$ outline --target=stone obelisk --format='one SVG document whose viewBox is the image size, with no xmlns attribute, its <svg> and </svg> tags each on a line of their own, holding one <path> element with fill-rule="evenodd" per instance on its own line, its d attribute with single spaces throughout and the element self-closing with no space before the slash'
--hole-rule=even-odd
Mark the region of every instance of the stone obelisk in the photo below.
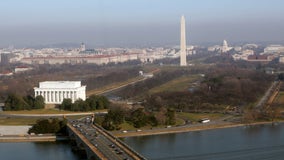
<svg viewBox="0 0 284 160">
<path fill-rule="evenodd" d="M 180 45 L 180 66 L 185 66 L 187 65 L 186 56 L 186 38 L 185 23 L 185 19 L 183 15 L 181 18 L 181 30 Z"/>
</svg>

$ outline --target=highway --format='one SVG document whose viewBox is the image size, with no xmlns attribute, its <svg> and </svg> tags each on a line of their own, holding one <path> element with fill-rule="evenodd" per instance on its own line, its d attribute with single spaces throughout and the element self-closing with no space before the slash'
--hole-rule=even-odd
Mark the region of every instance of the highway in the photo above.
<svg viewBox="0 0 284 160">
<path fill-rule="evenodd" d="M 128 151 L 125 147 L 118 143 L 116 138 L 111 138 L 107 135 L 101 130 L 92 124 L 89 119 L 84 118 L 83 120 L 77 121 L 79 120 L 71 121 L 70 122 L 75 129 L 89 141 L 92 145 L 96 147 L 96 148 L 106 159 L 115 160 L 127 160 L 142 159 L 136 157 Z"/>
</svg>

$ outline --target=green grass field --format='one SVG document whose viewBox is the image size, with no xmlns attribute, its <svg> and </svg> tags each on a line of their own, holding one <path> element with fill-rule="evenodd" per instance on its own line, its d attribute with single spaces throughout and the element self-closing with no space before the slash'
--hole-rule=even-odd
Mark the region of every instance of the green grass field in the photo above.
<svg viewBox="0 0 284 160">
<path fill-rule="evenodd" d="M 9 114 L 61 114 L 72 113 L 76 113 L 71 111 L 66 111 L 54 109 L 37 109 L 35 110 L 31 110 L 15 111 L 5 111 L 2 113 Z"/>
<path fill-rule="evenodd" d="M 0 125 L 16 125 L 14 126 L 21 125 L 32 125 L 36 123 L 36 121 L 40 118 L 14 118 L 4 117 L 2 118 L 1 116 L 0 121 Z"/>
<path fill-rule="evenodd" d="M 78 113 L 83 113 L 85 112 L 79 112 L 67 111 L 55 109 L 36 109 L 34 110 L 30 110 L 14 111 L 5 111 L 2 113 L 7 114 L 70 114 L 75 113 L 73 114 Z M 101 110 L 89 111 L 85 113 L 91 112 L 106 112 L 107 110 L 108 109 L 103 109 Z"/>
<path fill-rule="evenodd" d="M 192 84 L 193 82 L 198 80 L 198 78 L 201 78 L 197 75 L 191 75 L 193 76 L 188 76 L 180 77 L 178 78 L 168 82 L 162 85 L 158 86 L 154 88 L 149 91 L 150 94 L 153 94 L 161 92 L 167 92 L 184 91 L 188 89 Z"/>
<path fill-rule="evenodd" d="M 274 104 L 276 104 L 279 108 L 280 106 L 281 110 L 284 110 L 284 92 L 282 91 L 280 92 L 279 93 L 275 99 L 273 103 Z"/>
<path fill-rule="evenodd" d="M 127 80 L 128 81 L 119 82 L 111 84 L 108 85 L 97 89 L 87 91 L 86 95 L 88 96 L 100 94 L 110 90 L 114 89 L 118 87 L 120 87 L 133 82 L 138 81 L 142 79 L 143 79 L 143 77 L 139 77 L 141 76 L 137 77 Z"/>
<path fill-rule="evenodd" d="M 210 120 L 214 120 L 219 119 L 226 116 L 226 115 L 219 113 L 191 113 L 179 112 L 181 113 L 176 113 L 177 115 L 177 117 L 179 117 L 183 119 L 187 119 L 193 122 L 197 122 L 199 120 L 203 118 L 209 118 Z"/>
</svg>

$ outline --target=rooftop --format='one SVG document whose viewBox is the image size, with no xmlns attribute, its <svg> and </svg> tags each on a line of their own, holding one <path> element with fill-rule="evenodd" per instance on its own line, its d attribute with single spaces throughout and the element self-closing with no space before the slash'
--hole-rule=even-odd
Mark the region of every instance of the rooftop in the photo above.
<svg viewBox="0 0 284 160">
<path fill-rule="evenodd" d="M 39 88 L 76 88 L 81 87 L 81 81 L 43 81 L 45 82 L 40 82 L 39 84 Z"/>
</svg>

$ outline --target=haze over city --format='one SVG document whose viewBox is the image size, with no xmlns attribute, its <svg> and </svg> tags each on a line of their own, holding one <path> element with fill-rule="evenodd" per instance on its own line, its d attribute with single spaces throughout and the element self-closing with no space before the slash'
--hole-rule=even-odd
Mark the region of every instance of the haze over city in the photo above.
<svg viewBox="0 0 284 160">
<path fill-rule="evenodd" d="M 25 1 L 15 0 L 11 0 L 1 2 L 0 18 L 2 22 L 0 28 L 0 47 L 6 47 L 10 45 L 17 47 L 26 47 L 42 45 L 69 43 L 77 44 L 84 42 L 90 47 L 135 47 L 146 46 L 175 45 L 179 43 L 179 22 L 181 14 L 186 16 L 188 44 L 198 44 L 222 42 L 225 39 L 232 43 L 239 42 L 284 42 L 284 37 L 280 34 L 284 26 L 284 21 L 283 12 L 284 1 L 280 0 L 237 0 L 217 0 L 219 1 L 205 0 L 200 1 L 192 0 L 179 0 L 175 1 L 169 0 L 142 0 L 138 1 L 128 0 L 83 0 L 85 1 L 74 0 L 70 1 L 66 0 L 57 1 L 53 0 L 45 1 L 29 0 Z"/>
</svg>

